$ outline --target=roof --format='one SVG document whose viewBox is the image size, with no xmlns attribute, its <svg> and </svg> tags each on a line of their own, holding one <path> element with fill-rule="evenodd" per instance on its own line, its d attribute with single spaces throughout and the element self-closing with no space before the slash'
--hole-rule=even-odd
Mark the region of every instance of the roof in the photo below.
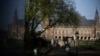
<svg viewBox="0 0 100 56">
<path fill-rule="evenodd" d="M 82 17 L 81 16 L 79 25 L 82 26 L 94 26 L 95 22 L 95 20 L 89 20 L 84 17 Z"/>
<path fill-rule="evenodd" d="M 22 26 L 23 28 L 24 24 L 24 19 L 17 19 L 17 20 L 12 22 L 12 23 L 8 25 L 8 29 L 10 27 L 12 27 L 18 24 L 18 26 Z"/>
<path fill-rule="evenodd" d="M 83 16 L 81 16 L 80 19 L 79 26 L 94 26 L 95 22 L 95 20 L 91 19 L 87 19 Z M 56 27 L 63 27 L 65 25 L 63 24 L 57 24 Z"/>
<path fill-rule="evenodd" d="M 88 24 L 89 26 L 93 26 L 95 24 L 95 20 L 88 20 Z"/>
<path fill-rule="evenodd" d="M 24 20 L 22 19 L 18 19 L 17 21 L 18 25 L 24 26 Z"/>
<path fill-rule="evenodd" d="M 90 20 L 87 19 L 83 16 L 81 16 L 80 19 L 79 26 L 94 26 L 95 22 L 95 20 L 91 19 L 93 20 L 88 19 Z M 19 26 L 24 26 L 24 19 L 17 19 L 17 22 Z M 64 24 L 57 24 L 56 27 L 59 26 L 64 26 Z"/>
</svg>

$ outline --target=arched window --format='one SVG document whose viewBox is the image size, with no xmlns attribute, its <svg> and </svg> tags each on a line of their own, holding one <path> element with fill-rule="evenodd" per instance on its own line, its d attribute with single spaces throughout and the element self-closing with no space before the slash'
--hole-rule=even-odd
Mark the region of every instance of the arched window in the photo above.
<svg viewBox="0 0 100 56">
<path fill-rule="evenodd" d="M 79 40 L 79 36 L 77 36 L 77 40 Z"/>
<path fill-rule="evenodd" d="M 81 41 L 83 38 L 84 37 L 81 37 Z"/>
<path fill-rule="evenodd" d="M 54 37 L 57 39 L 57 36 Z"/>
<path fill-rule="evenodd" d="M 61 36 L 59 36 L 59 39 L 61 39 Z"/>
<path fill-rule="evenodd" d="M 88 37 L 88 40 L 90 40 L 90 37 Z"/>
<path fill-rule="evenodd" d="M 86 40 L 86 36 L 84 39 Z"/>
</svg>

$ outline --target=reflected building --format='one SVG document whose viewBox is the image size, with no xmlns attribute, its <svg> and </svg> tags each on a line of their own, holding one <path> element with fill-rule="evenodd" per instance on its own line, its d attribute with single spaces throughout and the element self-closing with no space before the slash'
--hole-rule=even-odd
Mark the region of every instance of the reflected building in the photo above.
<svg viewBox="0 0 100 56">
<path fill-rule="evenodd" d="M 17 12 L 17 10 L 15 10 L 13 19 L 12 23 L 8 25 L 8 33 L 9 37 L 7 38 L 12 38 L 21 39 L 21 41 L 24 37 L 24 30 L 25 32 L 24 27 L 24 20 L 22 19 L 18 19 Z"/>
</svg>

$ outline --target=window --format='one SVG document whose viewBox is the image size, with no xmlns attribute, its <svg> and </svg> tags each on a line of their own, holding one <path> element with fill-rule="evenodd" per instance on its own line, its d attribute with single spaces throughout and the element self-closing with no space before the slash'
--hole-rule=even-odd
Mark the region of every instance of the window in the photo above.
<svg viewBox="0 0 100 56">
<path fill-rule="evenodd" d="M 57 34 L 60 34 L 60 30 L 58 31 L 59 33 Z"/>
<path fill-rule="evenodd" d="M 84 30 L 83 29 L 83 34 L 85 34 Z"/>
<path fill-rule="evenodd" d="M 64 29 L 62 33 L 63 35 L 64 33 Z"/>
<path fill-rule="evenodd" d="M 80 35 L 81 33 L 81 28 L 79 31 Z"/>
<path fill-rule="evenodd" d="M 59 34 L 57 29 L 56 33 L 57 31 L 57 34 Z"/>
<path fill-rule="evenodd" d="M 61 29 L 60 34 L 62 34 L 62 30 Z"/>
<path fill-rule="evenodd" d="M 66 34 L 68 34 L 68 30 L 66 30 Z"/>
<path fill-rule="evenodd" d="M 88 40 L 90 40 L 90 37 L 88 37 Z"/>
<path fill-rule="evenodd" d="M 57 36 L 54 37 L 57 39 Z"/>
<path fill-rule="evenodd" d="M 86 36 L 84 39 L 86 40 Z"/>
<path fill-rule="evenodd" d="M 57 30 L 54 30 L 54 33 L 57 34 Z"/>
<path fill-rule="evenodd" d="M 87 29 L 86 34 L 89 34 L 89 31 Z"/>
<path fill-rule="evenodd" d="M 66 34 L 66 31 L 64 29 L 64 34 Z"/>
<path fill-rule="evenodd" d="M 68 33 L 69 35 L 69 31 L 68 29 Z"/>
<path fill-rule="evenodd" d="M 61 39 L 61 36 L 59 36 L 59 39 Z"/>
<path fill-rule="evenodd" d="M 83 38 L 84 37 L 81 37 L 81 41 Z"/>
</svg>

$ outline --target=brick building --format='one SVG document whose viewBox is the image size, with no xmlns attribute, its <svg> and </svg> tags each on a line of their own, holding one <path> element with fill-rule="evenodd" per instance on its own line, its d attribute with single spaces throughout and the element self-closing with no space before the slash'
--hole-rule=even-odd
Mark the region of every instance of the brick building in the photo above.
<svg viewBox="0 0 100 56">
<path fill-rule="evenodd" d="M 95 16 L 94 20 L 89 20 L 87 19 L 83 16 L 81 16 L 79 26 L 78 27 L 66 26 L 61 25 L 59 26 L 55 26 L 46 30 L 43 34 L 43 37 L 44 35 L 46 39 L 56 39 L 54 38 L 61 39 L 67 38 L 71 37 L 69 38 L 76 40 L 74 39 L 83 40 L 95 40 L 99 38 L 100 38 L 100 20 L 98 11 L 96 8 Z M 49 20 L 45 20 L 43 23 L 42 27 L 43 27 L 48 24 L 49 24 Z M 75 33 L 78 32 L 78 37 L 75 37 Z"/>
</svg>

